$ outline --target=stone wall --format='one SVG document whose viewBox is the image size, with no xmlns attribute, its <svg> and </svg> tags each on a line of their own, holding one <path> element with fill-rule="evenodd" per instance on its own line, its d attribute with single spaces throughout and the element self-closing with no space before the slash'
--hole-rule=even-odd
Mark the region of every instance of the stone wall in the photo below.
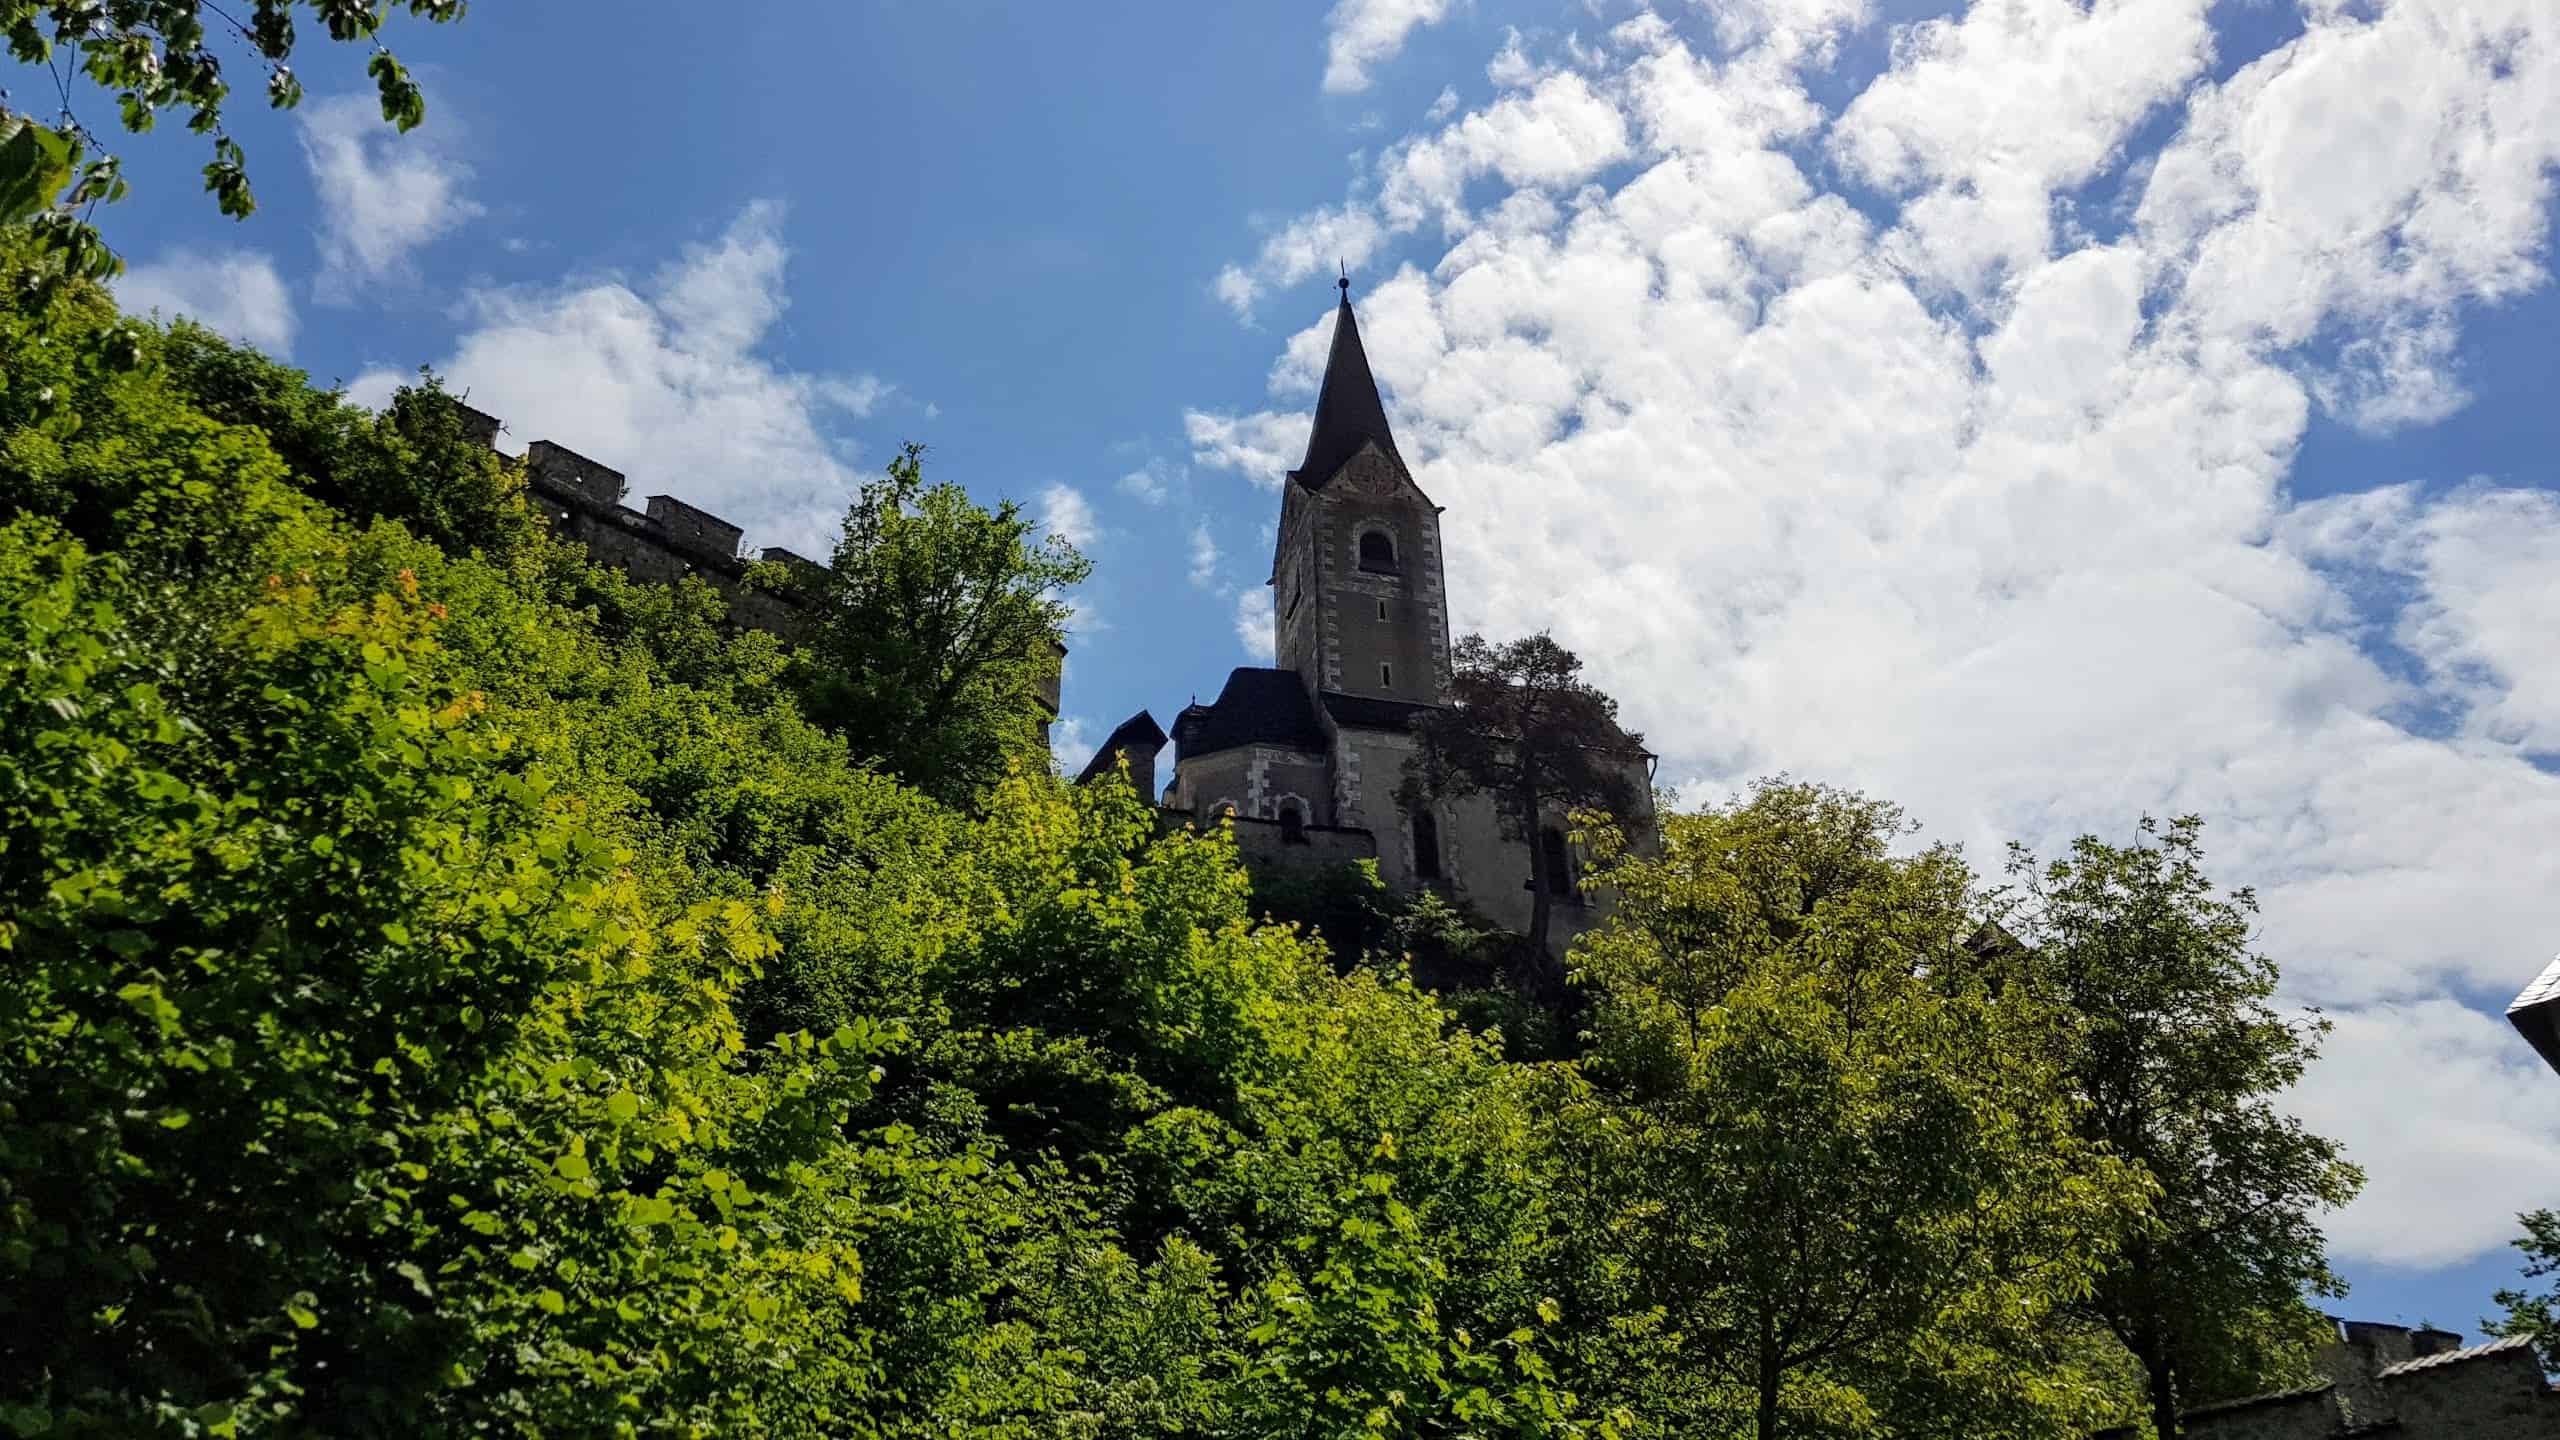
<svg viewBox="0 0 2560 1440">
<path fill-rule="evenodd" d="M 825 566 L 781 547 L 765 547 L 752 559 L 742 553 L 742 528 L 667 494 L 650 495 L 637 512 L 626 505 L 627 481 L 623 472 L 546 439 L 530 443 L 524 459 L 528 497 L 556 533 L 585 545 L 591 559 L 647 583 L 676 584 L 691 575 L 723 596 L 733 624 L 794 639 L 806 625 L 806 604 L 796 593 L 750 587 L 743 580 L 752 560 L 780 563 L 804 580 L 824 576 Z M 1045 746 L 1058 711 L 1065 647 L 1058 646 L 1041 690 L 1041 740 Z M 495 448 L 503 425 L 499 418 L 457 401 L 466 435 Z"/>
<path fill-rule="evenodd" d="M 2552 1391 L 2530 1346 L 2508 1339 L 2461 1349 L 2456 1334 L 2384 1324 L 2335 1321 L 2337 1338 L 2317 1356 L 2325 1380 L 2306 1388 L 2196 1408 L 2180 1417 L 2189 1440 L 2332 1440 L 2333 1436 L 2388 1435 L 2407 1440 L 2560 1440 L 2560 1394 Z M 2132 1439 L 2134 1432 L 2111 1432 L 2100 1440 Z"/>
</svg>

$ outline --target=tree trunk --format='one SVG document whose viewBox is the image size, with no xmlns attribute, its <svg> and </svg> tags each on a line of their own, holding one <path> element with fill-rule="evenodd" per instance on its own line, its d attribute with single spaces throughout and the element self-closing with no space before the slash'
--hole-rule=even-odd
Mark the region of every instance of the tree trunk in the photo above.
<svg viewBox="0 0 2560 1440">
<path fill-rule="evenodd" d="M 1779 1421 L 1779 1399 L 1783 1375 L 1774 1330 L 1770 1317 L 1763 1315 L 1762 1334 L 1757 1369 L 1756 1440 L 1777 1440 Z"/>
<path fill-rule="evenodd" d="M 2177 1440 L 2180 1434 L 2174 1372 L 2163 1347 L 2158 1347 L 2139 1357 L 2145 1372 L 2155 1440 Z"/>
</svg>

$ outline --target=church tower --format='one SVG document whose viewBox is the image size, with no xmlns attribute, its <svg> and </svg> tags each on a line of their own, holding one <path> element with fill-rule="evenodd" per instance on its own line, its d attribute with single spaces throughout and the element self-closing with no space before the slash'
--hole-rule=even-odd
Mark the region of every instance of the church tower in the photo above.
<svg viewBox="0 0 2560 1440">
<path fill-rule="evenodd" d="M 1534 843 L 1501 822 L 1492 797 L 1415 795 L 1408 786 L 1416 716 L 1448 702 L 1450 650 L 1439 507 L 1419 488 L 1393 437 L 1344 280 L 1304 460 L 1285 480 L 1272 571 L 1275 665 L 1235 667 L 1213 700 L 1192 699 L 1162 731 L 1143 710 L 1117 729 L 1078 778 L 1088 782 L 1123 773 L 1144 793 L 1154 785 L 1157 755 L 1168 738 L 1175 749 L 1173 779 L 1159 797 L 1163 813 L 1188 824 L 1223 824 L 1256 874 L 1372 861 L 1383 883 L 1400 893 L 1429 888 L 1457 897 L 1497 926 L 1525 932 L 1536 905 L 1528 843 L 1546 845 L 1555 943 L 1596 920 L 1567 860 L 1564 817 L 1543 818 Z M 1647 759 L 1631 740 L 1627 761 L 1641 784 Z"/>
<path fill-rule="evenodd" d="M 1345 278 L 1305 459 L 1287 478 L 1272 572 L 1278 666 L 1297 673 L 1309 691 L 1406 704 L 1436 704 L 1444 693 L 1449 651 L 1438 508 L 1420 489 L 1397 450 L 1359 334 Z"/>
</svg>

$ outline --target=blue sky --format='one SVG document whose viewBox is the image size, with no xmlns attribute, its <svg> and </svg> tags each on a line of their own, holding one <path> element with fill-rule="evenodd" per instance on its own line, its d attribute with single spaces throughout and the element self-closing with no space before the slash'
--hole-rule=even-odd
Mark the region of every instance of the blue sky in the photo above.
<svg viewBox="0 0 2560 1440">
<path fill-rule="evenodd" d="M 2141 812 L 2203 811 L 2221 872 L 2259 888 L 2267 949 L 2338 1027 L 2293 1104 L 2369 1166 L 2373 1184 L 2330 1228 L 2357 1315 L 2472 1327 L 2501 1282 L 2515 1210 L 2560 1200 L 2560 1088 L 2494 1015 L 2560 944 L 2560 495 L 2552 181 L 2560 153 L 2560 18 L 2534 0 L 2010 0 L 2006 2 L 1346 0 L 1323 6 L 762 5 L 713 27 L 699 5 L 478 5 L 460 26 L 393 30 L 429 88 L 429 127 L 395 142 L 366 119 L 355 54 L 302 65 L 315 102 L 295 118 L 239 113 L 264 208 L 235 226 L 196 193 L 192 141 L 175 129 L 129 147 L 139 193 L 112 218 L 130 301 L 195 312 L 367 397 L 428 362 L 527 440 L 549 437 L 748 525 L 752 541 L 818 551 L 850 488 L 905 438 L 928 443 L 933 471 L 1033 505 L 1094 555 L 1065 696 L 1070 746 L 1146 704 L 1160 717 L 1266 650 L 1269 533 L 1325 339 L 1334 259 L 1347 258 L 1398 434 L 1447 516 L 1456 623 L 1508 634 L 1549 625 L 1584 653 L 1696 799 L 1781 770 L 1886 793 L 1990 866 L 2010 837 L 2050 848 L 2087 827 L 2121 835 Z"/>
</svg>

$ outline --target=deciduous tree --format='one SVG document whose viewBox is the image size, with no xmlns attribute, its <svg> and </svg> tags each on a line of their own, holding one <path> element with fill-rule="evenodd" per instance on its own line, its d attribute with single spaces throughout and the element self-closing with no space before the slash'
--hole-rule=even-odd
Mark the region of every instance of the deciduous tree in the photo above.
<svg viewBox="0 0 2560 1440">
<path fill-rule="evenodd" d="M 2156 1187 L 2151 1222 L 2116 1251 L 2088 1304 L 2142 1364 L 2155 1434 L 2173 1440 L 2182 1408 L 2283 1383 L 2306 1373 L 2318 1319 L 2302 1297 L 2344 1293 L 2327 1262 L 2317 1213 L 2350 1201 L 2362 1180 L 2335 1142 L 2313 1134 L 2274 1103 L 2313 1059 L 2327 1024 L 2314 1010 L 2288 1014 L 2276 1008 L 2277 966 L 2253 949 L 2254 896 L 2246 889 L 2220 893 L 2204 871 L 2200 819 L 2186 816 L 2164 824 L 2144 817 L 2136 843 L 2120 846 L 2083 835 L 2065 858 L 2040 867 L 2022 848 L 2010 860 L 2017 885 L 2010 924 L 2025 948 L 2012 957 L 2075 1019 L 2062 1056 L 2082 1138 L 2143 1167 Z"/>
<path fill-rule="evenodd" d="M 1584 1303 L 1621 1317 L 1634 1371 L 1655 1370 L 1666 1402 L 1695 1415 L 1749 1416 L 1749 1434 L 2032 1433 L 2086 1417 L 2090 1394 L 2038 1389 L 2040 1328 L 2085 1290 L 2112 1233 L 2139 1204 L 2139 1188 L 2123 1168 L 2077 1137 L 2051 1058 L 2056 1015 L 2025 987 L 1991 987 L 1954 962 L 1971 924 L 1972 875 L 1949 847 L 1893 855 L 1908 828 L 1894 806 L 1825 787 L 1775 782 L 1729 809 L 1667 818 L 1658 856 L 1602 844 L 1618 904 L 1606 926 L 1576 942 L 1577 973 L 1597 991 L 1591 1097 L 1563 1122 L 1583 1161 L 1573 1172 L 1598 1224 Z"/>
<path fill-rule="evenodd" d="M 1090 563 L 1057 535 L 1043 536 L 1013 501 L 981 508 L 957 484 L 924 482 L 921 446 L 910 445 L 858 496 L 847 516 L 829 570 L 813 589 L 820 619 L 804 651 L 803 689 L 812 716 L 844 736 L 858 755 L 939 799 L 964 803 L 1000 776 L 1008 760 L 1033 752 L 1042 686 L 1055 676 L 1068 608 L 1061 593 L 1090 574 Z"/>
</svg>

